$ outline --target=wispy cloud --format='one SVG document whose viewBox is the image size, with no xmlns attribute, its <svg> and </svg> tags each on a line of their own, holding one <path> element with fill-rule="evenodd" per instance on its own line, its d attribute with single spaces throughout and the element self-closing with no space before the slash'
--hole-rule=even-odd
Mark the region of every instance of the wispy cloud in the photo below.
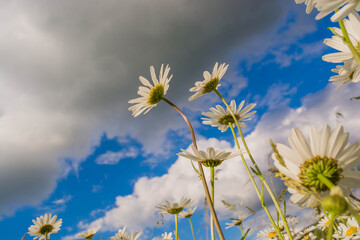
<svg viewBox="0 0 360 240">
<path fill-rule="evenodd" d="M 120 151 L 116 152 L 108 151 L 105 153 L 99 156 L 95 159 L 95 162 L 98 164 L 102 164 L 109 165 L 116 164 L 123 159 L 128 158 L 136 158 L 139 154 L 139 149 L 135 147 L 130 147 L 128 148 L 123 149 Z"/>
</svg>

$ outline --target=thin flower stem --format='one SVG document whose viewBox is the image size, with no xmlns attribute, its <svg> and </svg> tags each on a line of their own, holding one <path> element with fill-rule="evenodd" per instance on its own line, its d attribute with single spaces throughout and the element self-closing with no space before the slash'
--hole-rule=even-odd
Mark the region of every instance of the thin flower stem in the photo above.
<svg viewBox="0 0 360 240">
<path fill-rule="evenodd" d="M 331 218 L 330 217 L 330 222 L 327 235 L 327 240 L 331 240 L 333 239 L 332 237 L 334 225 L 335 217 L 330 216 Z"/>
<path fill-rule="evenodd" d="M 189 220 L 192 232 L 193 238 L 195 240 L 196 240 L 195 236 L 192 222 L 191 217 L 188 218 Z"/>
<path fill-rule="evenodd" d="M 178 214 L 175 214 L 175 223 L 176 227 L 175 225 L 176 229 L 176 233 L 175 240 L 178 240 Z"/>
<path fill-rule="evenodd" d="M 265 178 L 260 169 L 253 158 L 244 138 L 243 134 L 240 127 L 237 119 L 230 107 L 226 101 L 217 89 L 213 90 L 220 98 L 222 100 L 229 110 L 232 116 L 240 134 L 243 144 L 250 158 L 250 159 L 254 166 L 257 172 L 257 174 L 260 179 L 263 183 L 269 194 L 276 208 L 279 213 L 282 220 L 285 228 L 289 237 L 289 240 L 293 240 L 290 229 L 288 225 L 287 221 L 275 196 Z"/>
<path fill-rule="evenodd" d="M 47 231 L 45 234 L 45 240 L 47 240 Z"/>
<path fill-rule="evenodd" d="M 25 233 L 22 238 L 21 240 L 24 240 L 27 233 Z"/>
<path fill-rule="evenodd" d="M 214 199 L 215 186 L 214 185 L 215 176 L 214 171 L 214 167 L 210 167 L 211 184 L 211 199 L 213 204 L 215 204 Z M 211 239 L 214 240 L 215 240 L 215 236 L 214 221 L 212 216 L 210 220 L 211 234 Z"/>
<path fill-rule="evenodd" d="M 208 187 L 207 185 L 203 168 L 200 162 L 198 162 L 198 166 L 200 171 L 200 175 L 205 193 L 207 202 L 209 206 L 211 212 L 214 218 L 215 225 L 220 239 L 225 240 L 223 233 L 216 214 L 213 203 L 212 203 Z M 187 124 L 190 130 L 194 147 L 197 149 L 197 147 L 194 130 L 189 120 L 186 116 L 177 106 L 167 99 L 163 97 L 162 101 L 163 100 L 175 109 L 183 118 Z"/>
<path fill-rule="evenodd" d="M 243 229 L 242 228 L 240 224 L 239 226 L 241 233 L 242 238 L 244 235 Z"/>
<path fill-rule="evenodd" d="M 271 215 L 265 203 L 261 193 L 260 192 L 254 179 L 247 164 L 243 155 L 244 154 L 240 154 L 241 158 L 247 172 L 258 196 L 263 208 L 272 224 L 279 237 L 282 239 L 284 239 L 278 227 Z M 230 128 L 232 132 L 234 139 L 238 149 L 240 150 L 240 145 L 239 143 L 232 123 L 229 123 Z"/>
<path fill-rule="evenodd" d="M 360 56 L 358 52 L 356 50 L 351 41 L 345 26 L 343 20 L 340 20 L 339 23 L 339 25 L 342 31 L 343 35 L 343 41 L 347 44 L 359 66 L 360 66 Z"/>
</svg>

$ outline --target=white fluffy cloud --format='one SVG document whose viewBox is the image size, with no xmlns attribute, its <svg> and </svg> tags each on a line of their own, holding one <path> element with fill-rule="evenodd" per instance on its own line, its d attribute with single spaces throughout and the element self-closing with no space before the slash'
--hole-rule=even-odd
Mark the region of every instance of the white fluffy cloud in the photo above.
<svg viewBox="0 0 360 240">
<path fill-rule="evenodd" d="M 308 95 L 302 99 L 302 106 L 295 109 L 282 105 L 270 112 L 264 114 L 253 131 L 246 138 L 254 156 L 264 173 L 271 165 L 269 139 L 287 144 L 287 137 L 293 127 L 299 127 L 307 136 L 307 131 L 311 125 L 321 127 L 325 124 L 329 124 L 333 127 L 340 123 L 344 125 L 346 131 L 350 131 L 350 142 L 360 139 L 360 126 L 357 120 L 360 116 L 360 112 L 353 110 L 358 108 L 358 102 L 349 100 L 349 96 L 356 96 L 357 90 L 350 87 L 345 87 L 339 90 L 335 90 L 334 86 L 329 85 L 324 89 L 314 94 Z M 183 196 L 194 199 L 195 205 L 202 201 L 204 197 L 201 184 L 188 161 L 180 156 L 177 161 L 169 168 L 168 173 L 162 176 L 151 178 L 143 177 L 136 182 L 133 194 L 125 196 L 118 196 L 115 203 L 116 207 L 106 212 L 104 216 L 94 221 L 89 225 L 103 225 L 102 230 L 115 230 L 124 225 L 139 229 L 149 227 L 154 221 L 154 206 L 158 204 L 163 200 L 177 201 Z M 218 174 L 219 181 L 215 182 L 218 187 L 216 191 L 217 208 L 223 217 L 225 213 L 224 208 L 220 203 L 220 199 L 239 204 L 243 199 L 245 205 L 252 207 L 258 206 L 258 200 L 239 159 L 231 159 L 221 165 L 222 171 Z M 208 146 L 222 149 L 231 150 L 231 143 L 214 139 L 204 139 L 199 141 L 199 148 L 204 149 Z M 141 209 L 141 219 L 134 214 Z M 339 112 L 343 117 L 339 119 Z"/>
<path fill-rule="evenodd" d="M 0 150 L 1 154 L 0 169 L 0 216 L 12 214 L 20 206 L 38 204 L 52 192 L 56 185 L 56 181 L 65 171 L 73 168 L 89 154 L 92 146 L 96 145 L 104 131 L 110 136 L 130 134 L 141 141 L 145 150 L 154 149 L 167 150 L 156 147 L 163 143 L 165 135 L 169 129 L 175 129 L 181 126 L 180 121 L 164 112 L 162 104 L 156 109 L 157 113 L 143 118 L 133 119 L 128 111 L 128 100 L 135 97 L 139 75 L 149 76 L 148 67 L 153 64 L 157 68 L 163 63 L 168 63 L 173 67 L 174 79 L 169 93 L 176 100 L 185 102 L 186 96 L 181 95 L 193 84 L 194 80 L 202 77 L 202 71 L 218 61 L 226 60 L 230 51 L 271 26 L 284 14 L 286 6 L 277 1 L 252 0 L 220 2 L 178 0 L 132 1 L 105 1 L 100 4 L 98 0 L 60 1 L 41 1 L 7 1 L 1 4 L 0 13 L 2 17 L 0 24 L 2 31 L 0 38 L 1 69 L 0 76 Z M 148 129 L 146 122 L 152 122 L 153 127 Z"/>
</svg>

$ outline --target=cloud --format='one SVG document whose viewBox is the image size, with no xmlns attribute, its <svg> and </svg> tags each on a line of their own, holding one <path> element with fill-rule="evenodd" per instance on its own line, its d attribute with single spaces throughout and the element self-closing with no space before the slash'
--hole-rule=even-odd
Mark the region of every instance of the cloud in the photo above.
<svg viewBox="0 0 360 240">
<path fill-rule="evenodd" d="M 0 6 L 3 19 L 0 24 L 3 33 L 0 37 L 1 66 L 0 101 L 0 150 L 1 154 L 0 169 L 0 191 L 4 194 L 0 201 L 0 215 L 10 215 L 18 208 L 24 205 L 38 205 L 56 188 L 57 179 L 73 169 L 91 153 L 91 147 L 96 145 L 105 131 L 109 137 L 131 135 L 142 143 L 146 152 L 157 150 L 159 154 L 169 149 L 160 147 L 165 141 L 166 133 L 171 129 L 175 130 L 184 127 L 182 122 L 161 103 L 153 113 L 133 120 L 128 109 L 128 100 L 136 97 L 139 74 L 149 78 L 149 66 L 154 65 L 157 70 L 161 63 L 169 63 L 174 75 L 169 92 L 170 97 L 186 107 L 187 91 L 195 81 L 202 78 L 202 71 L 209 68 L 217 61 L 227 61 L 231 51 L 273 25 L 285 12 L 286 7 L 280 1 L 252 0 L 220 2 L 194 1 L 183 0 L 175 1 L 160 0 L 148 1 L 107 1 L 100 4 L 94 0 L 83 0 L 75 1 L 66 0 L 51 2 L 7 1 Z"/>
<path fill-rule="evenodd" d="M 328 85 L 325 89 L 313 94 L 308 95 L 302 99 L 302 106 L 294 109 L 283 105 L 278 108 L 264 114 L 252 132 L 245 138 L 253 155 L 262 170 L 266 172 L 269 167 L 273 166 L 269 156 L 271 149 L 268 142 L 271 137 L 275 142 L 288 144 L 286 140 L 293 127 L 299 127 L 307 137 L 309 128 L 313 125 L 321 127 L 325 124 L 330 124 L 333 128 L 340 122 L 350 134 L 350 143 L 360 139 L 360 127 L 356 119 L 360 118 L 360 112 L 354 112 L 358 103 L 349 100 L 349 96 L 356 94 L 356 89 L 347 86 L 340 90 L 335 90 L 334 86 Z M 102 225 L 102 231 L 115 230 L 124 225 L 137 229 L 142 229 L 153 226 L 156 220 L 154 214 L 154 206 L 166 199 L 170 201 L 177 201 L 183 196 L 194 199 L 194 205 L 200 204 L 204 197 L 201 184 L 187 159 L 179 157 L 175 163 L 170 167 L 167 173 L 161 176 L 152 178 L 144 177 L 138 179 L 134 186 L 134 192 L 130 195 L 116 197 L 115 206 L 98 219 L 88 224 L 84 223 L 83 227 Z M 239 158 L 228 160 L 220 165 L 222 170 L 218 174 L 219 181 L 216 181 L 216 206 L 221 218 L 227 216 L 225 207 L 219 201 L 223 199 L 232 203 L 240 203 L 244 200 L 244 205 L 256 209 L 260 206 L 256 195 Z M 204 149 L 208 146 L 212 146 L 218 149 L 232 150 L 231 143 L 211 138 L 198 141 L 199 148 Z M 292 206 L 294 214 L 302 211 L 298 207 Z M 136 212 L 141 209 L 142 217 L 138 219 Z M 339 119 L 336 114 L 340 112 L 344 117 Z M 274 186 L 281 187 L 278 183 L 275 179 Z M 306 223 L 312 221 L 308 219 Z"/>
<path fill-rule="evenodd" d="M 95 159 L 95 162 L 98 164 L 102 164 L 111 165 L 116 164 L 121 160 L 125 158 L 135 158 L 137 157 L 139 153 L 139 149 L 138 149 L 135 147 L 130 147 L 117 152 L 108 151 L 105 153 L 99 156 Z"/>
</svg>

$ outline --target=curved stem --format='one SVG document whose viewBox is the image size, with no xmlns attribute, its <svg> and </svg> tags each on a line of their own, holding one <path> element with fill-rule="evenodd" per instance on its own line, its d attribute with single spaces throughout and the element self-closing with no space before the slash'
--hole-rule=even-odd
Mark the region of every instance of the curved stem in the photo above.
<svg viewBox="0 0 360 240">
<path fill-rule="evenodd" d="M 214 171 L 214 167 L 210 167 L 211 185 L 211 199 L 213 204 L 215 204 L 214 199 L 214 190 L 215 192 L 214 184 L 215 176 Z M 214 221 L 212 216 L 210 220 L 211 234 L 211 239 L 214 240 L 215 240 L 215 236 Z"/>
<path fill-rule="evenodd" d="M 247 164 L 243 155 L 244 154 L 240 154 L 241 158 L 247 172 L 258 196 L 263 208 L 272 224 L 279 237 L 282 239 L 284 239 L 277 225 L 271 215 L 264 201 L 263 196 L 260 192 L 254 179 Z M 229 125 L 236 143 L 238 149 L 240 150 L 240 145 L 239 143 L 232 123 L 229 123 Z"/>
<path fill-rule="evenodd" d="M 242 228 L 240 224 L 239 227 L 241 232 L 242 238 L 244 235 L 244 233 Z"/>
<path fill-rule="evenodd" d="M 198 166 L 200 171 L 200 175 L 205 193 L 207 202 L 209 206 L 210 210 L 213 215 L 215 224 L 219 237 L 221 240 L 225 240 L 222 230 L 220 225 L 215 211 L 214 206 L 211 200 L 209 190 L 207 185 L 203 168 L 200 162 L 198 162 Z M 194 147 L 197 149 L 197 147 L 194 130 L 189 120 L 186 116 L 177 106 L 167 99 L 163 97 L 162 101 L 163 100 L 175 109 L 183 118 L 187 124 L 190 130 Z"/>
<path fill-rule="evenodd" d="M 178 240 L 178 214 L 175 214 L 175 220 L 176 230 L 176 234 L 175 239 Z"/>
<path fill-rule="evenodd" d="M 354 58 L 357 62 L 360 67 L 360 56 L 358 52 L 356 50 L 351 41 L 345 26 L 343 20 L 340 20 L 339 23 L 339 25 L 342 31 L 343 35 L 343 40 L 348 46 L 352 53 Z"/>
<path fill-rule="evenodd" d="M 190 217 L 188 218 L 190 223 L 191 229 L 192 231 L 193 239 L 196 240 L 193 227 L 192 221 Z"/>
<path fill-rule="evenodd" d="M 285 228 L 289 237 L 289 240 L 293 240 L 290 229 L 288 225 L 287 221 L 275 196 L 265 178 L 260 169 L 253 158 L 244 138 L 243 134 L 240 127 L 237 119 L 230 107 L 226 101 L 217 89 L 213 90 L 220 98 L 230 111 L 231 115 L 232 116 L 240 134 L 243 144 L 249 156 L 251 161 L 255 168 L 258 176 L 263 183 L 269 194 L 276 208 L 279 213 L 282 220 Z"/>
</svg>

